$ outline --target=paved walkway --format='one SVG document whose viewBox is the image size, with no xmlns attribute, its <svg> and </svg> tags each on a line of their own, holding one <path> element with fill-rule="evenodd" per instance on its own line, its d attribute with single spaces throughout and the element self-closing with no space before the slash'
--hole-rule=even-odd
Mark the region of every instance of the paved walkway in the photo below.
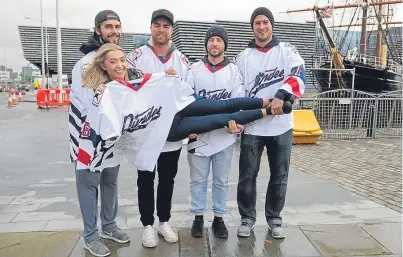
<svg viewBox="0 0 403 257">
<path fill-rule="evenodd" d="M 368 140 L 364 139 L 354 140 L 321 141 L 315 145 L 298 145 L 293 147 L 292 164 L 293 170 L 297 170 L 316 175 L 326 180 L 337 182 L 339 186 L 373 201 L 397 211 L 402 212 L 402 138 L 384 138 Z"/>
<path fill-rule="evenodd" d="M 236 198 L 238 147 L 235 152 L 233 165 L 229 179 L 228 213 L 223 217 L 230 228 L 229 240 L 217 240 L 208 232 L 204 239 L 194 239 L 187 234 L 193 218 L 190 214 L 189 179 L 186 151 L 182 151 L 173 199 L 172 226 L 179 229 L 180 244 L 169 245 L 161 241 L 156 249 L 143 249 L 140 244 L 141 226 L 138 213 L 136 183 L 137 173 L 128 163 L 123 163 L 119 176 L 119 208 L 118 224 L 132 235 L 132 243 L 123 247 L 110 243 L 115 256 L 319 256 L 353 256 L 374 255 L 401 256 L 401 213 L 398 207 L 401 202 L 397 193 L 401 188 L 401 167 L 395 159 L 401 160 L 401 144 L 399 139 L 383 140 L 323 141 L 313 146 L 295 146 L 294 150 L 286 203 L 283 214 L 287 237 L 284 241 L 277 241 L 268 236 L 264 216 L 264 202 L 269 173 L 267 162 L 262 162 L 258 183 L 257 215 L 257 227 L 253 237 L 239 240 L 235 233 L 240 219 L 237 208 Z M 3 145 L 0 152 L 0 256 L 70 256 L 83 256 L 82 239 L 78 236 L 83 226 L 75 190 L 75 180 L 72 166 L 68 161 L 68 144 L 67 113 L 65 109 L 37 111 L 34 103 L 23 103 L 11 109 L 5 108 L 6 96 L 0 94 L 0 139 Z M 213 216 L 211 212 L 211 182 L 208 190 L 209 208 L 206 214 L 206 229 L 210 229 Z M 397 197 L 392 204 L 381 197 L 392 193 Z M 375 188 L 380 190 L 366 194 L 355 188 Z M 379 176 L 379 167 L 388 167 Z"/>
</svg>

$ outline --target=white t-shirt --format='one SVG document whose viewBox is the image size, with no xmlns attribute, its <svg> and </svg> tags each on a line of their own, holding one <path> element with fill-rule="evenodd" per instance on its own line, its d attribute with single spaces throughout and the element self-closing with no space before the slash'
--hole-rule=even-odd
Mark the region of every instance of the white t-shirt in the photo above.
<svg viewBox="0 0 403 257">
<path fill-rule="evenodd" d="M 142 70 L 145 73 L 158 73 L 163 72 L 167 69 L 171 67 L 175 68 L 178 75 L 183 78 L 186 78 L 187 71 L 190 64 L 188 60 L 184 54 L 183 54 L 172 45 L 169 53 L 163 61 L 157 55 L 155 51 L 148 45 L 144 45 L 134 50 L 127 55 L 128 68 L 134 68 Z M 162 152 L 166 152 L 178 150 L 182 147 L 182 140 L 177 142 L 166 142 L 162 151 Z"/>
<path fill-rule="evenodd" d="M 217 65 L 211 65 L 208 61 L 207 56 L 204 59 L 191 65 L 186 81 L 190 86 L 194 88 L 196 94 L 210 99 L 223 100 L 238 97 L 244 97 L 245 91 L 242 83 L 242 79 L 237 67 L 227 59 Z M 187 147 L 188 152 L 195 155 L 208 157 L 217 153 L 228 147 L 236 142 L 236 135 L 228 133 L 226 129 L 224 128 L 198 135 L 197 139 L 189 140 Z"/>
<path fill-rule="evenodd" d="M 283 89 L 297 97 L 302 97 L 305 87 L 305 76 L 304 61 L 299 54 L 296 48 L 289 43 L 280 42 L 276 39 L 271 42 L 277 42 L 267 49 L 253 47 L 249 47 L 234 58 L 233 62 L 237 65 L 242 75 L 246 92 L 246 97 L 273 98 L 279 89 Z M 245 134 L 261 136 L 278 136 L 293 128 L 293 113 L 281 115 L 269 115 L 259 120 L 253 122 L 245 127 Z"/>
<path fill-rule="evenodd" d="M 92 171 L 101 171 L 105 168 L 112 167 L 120 164 L 121 158 L 116 158 L 109 162 L 106 158 L 112 154 L 123 156 L 139 170 L 153 171 L 161 151 L 167 139 L 173 119 L 176 113 L 195 101 L 193 89 L 182 79 L 178 76 L 170 76 L 163 73 L 146 74 L 144 78 L 124 83 L 113 81 L 107 84 L 103 93 L 96 92 L 82 130 L 78 156 L 77 169 L 88 169 Z"/>
</svg>

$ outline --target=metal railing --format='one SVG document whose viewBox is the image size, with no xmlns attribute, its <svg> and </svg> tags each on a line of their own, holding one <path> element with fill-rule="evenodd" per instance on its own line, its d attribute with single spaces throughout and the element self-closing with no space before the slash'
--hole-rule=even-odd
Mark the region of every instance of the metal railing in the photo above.
<svg viewBox="0 0 403 257">
<path fill-rule="evenodd" d="M 324 133 L 321 138 L 334 139 L 370 138 L 381 137 L 402 137 L 402 91 L 397 91 L 381 94 L 372 94 L 356 90 L 348 89 L 339 89 L 318 94 L 312 97 L 299 99 L 294 105 L 294 109 L 312 109 L 320 126 Z"/>
</svg>

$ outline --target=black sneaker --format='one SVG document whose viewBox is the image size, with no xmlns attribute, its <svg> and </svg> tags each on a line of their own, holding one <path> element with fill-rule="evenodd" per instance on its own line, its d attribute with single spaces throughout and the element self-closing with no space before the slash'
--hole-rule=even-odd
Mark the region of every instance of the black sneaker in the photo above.
<svg viewBox="0 0 403 257">
<path fill-rule="evenodd" d="M 203 216 L 196 216 L 191 229 L 191 235 L 194 237 L 203 237 L 204 223 Z"/>
<path fill-rule="evenodd" d="M 214 234 L 217 238 L 228 238 L 228 231 L 222 218 L 223 217 L 214 217 L 213 223 L 212 226 L 212 230 Z"/>
</svg>

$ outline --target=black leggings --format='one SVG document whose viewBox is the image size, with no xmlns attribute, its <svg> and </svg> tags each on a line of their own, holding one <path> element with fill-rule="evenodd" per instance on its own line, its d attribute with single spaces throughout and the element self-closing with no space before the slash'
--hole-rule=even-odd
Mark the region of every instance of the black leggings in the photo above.
<svg viewBox="0 0 403 257">
<path fill-rule="evenodd" d="M 242 97 L 223 100 L 215 100 L 204 98 L 198 98 L 191 104 L 176 114 L 172 123 L 170 131 L 168 136 L 167 141 L 173 142 L 183 140 L 193 133 L 199 134 L 222 128 L 227 125 L 230 120 L 234 120 L 238 124 L 243 125 L 256 120 L 263 118 L 263 114 L 260 109 L 263 108 L 263 99 L 259 98 L 240 98 Z"/>
</svg>

